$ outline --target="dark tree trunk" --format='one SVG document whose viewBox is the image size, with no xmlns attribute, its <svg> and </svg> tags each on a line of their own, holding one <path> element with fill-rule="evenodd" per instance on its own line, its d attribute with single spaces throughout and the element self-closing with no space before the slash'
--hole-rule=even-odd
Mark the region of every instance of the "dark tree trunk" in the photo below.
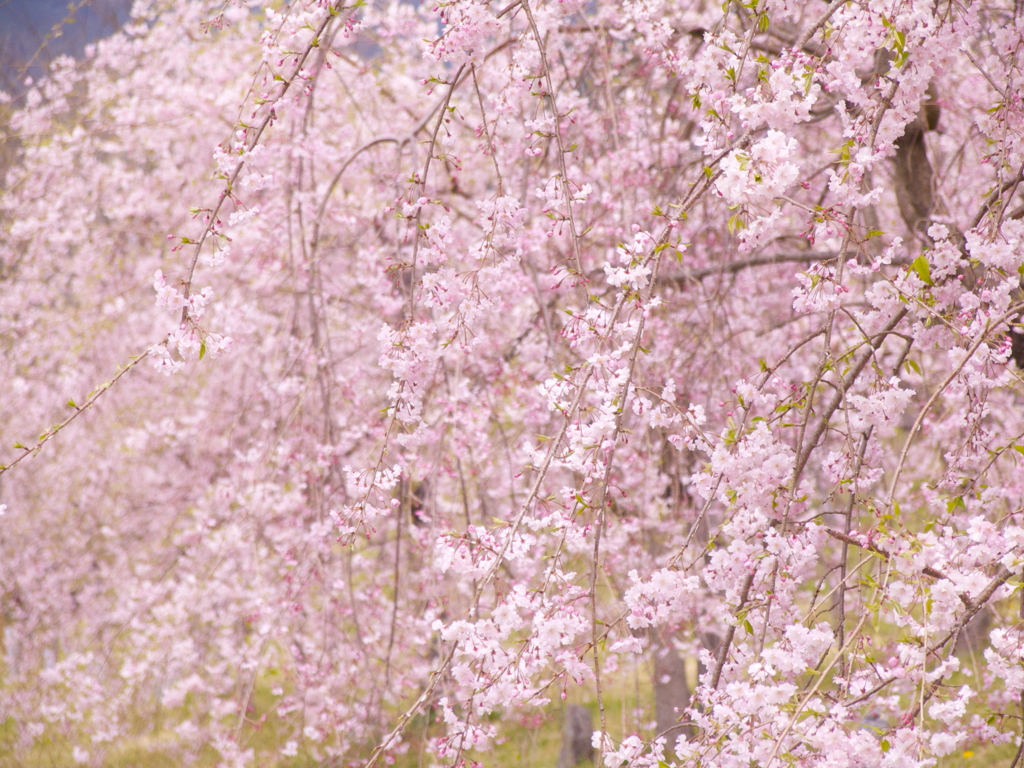
<svg viewBox="0 0 1024 768">
<path fill-rule="evenodd" d="M 580 705 L 571 705 L 566 709 L 563 730 L 563 738 L 556 768 L 571 768 L 584 761 L 593 761 L 592 735 L 594 730 L 592 716 L 590 710 Z"/>
</svg>

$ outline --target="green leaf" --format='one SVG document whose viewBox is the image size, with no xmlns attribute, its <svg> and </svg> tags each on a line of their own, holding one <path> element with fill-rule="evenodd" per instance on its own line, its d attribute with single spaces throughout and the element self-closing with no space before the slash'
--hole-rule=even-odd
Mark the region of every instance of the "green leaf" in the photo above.
<svg viewBox="0 0 1024 768">
<path fill-rule="evenodd" d="M 741 212 L 731 216 L 727 221 L 727 229 L 731 235 L 746 228 L 746 224 L 743 212 Z"/>
<path fill-rule="evenodd" d="M 753 635 L 754 631 L 752 625 L 748 619 L 743 619 L 743 626 L 745 630 L 749 635 Z"/>
<path fill-rule="evenodd" d="M 77 410 L 79 410 L 79 407 L 78 407 L 73 399 L 69 399 L 67 402 L 67 406 L 68 406 Z"/>
<path fill-rule="evenodd" d="M 204 357 L 206 353 L 206 345 L 204 340 L 201 344 L 199 354 L 199 358 L 201 361 Z"/>
<path fill-rule="evenodd" d="M 845 166 L 850 164 L 850 149 L 853 145 L 854 141 L 850 139 L 837 149 L 832 151 L 839 155 L 838 163 Z"/>
<path fill-rule="evenodd" d="M 916 273 L 921 280 L 929 286 L 933 286 L 934 282 L 931 277 L 930 270 L 930 265 L 925 257 L 922 255 L 916 258 L 911 265 L 912 270 Z"/>
<path fill-rule="evenodd" d="M 923 375 L 920 367 L 913 359 L 907 359 L 906 366 L 912 371 L 919 375 Z"/>
</svg>

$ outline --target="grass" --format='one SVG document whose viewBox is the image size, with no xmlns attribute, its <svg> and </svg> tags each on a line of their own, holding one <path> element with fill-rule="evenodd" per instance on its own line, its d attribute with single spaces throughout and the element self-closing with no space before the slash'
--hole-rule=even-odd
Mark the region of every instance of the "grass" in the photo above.
<svg viewBox="0 0 1024 768">
<path fill-rule="evenodd" d="M 564 712 L 569 704 L 582 704 L 590 710 L 595 728 L 600 724 L 597 702 L 576 689 L 563 701 L 557 691 L 553 692 L 553 701 L 544 708 L 512 714 L 507 719 L 496 713 L 491 722 L 500 723 L 500 736 L 490 751 L 467 753 L 467 761 L 484 766 L 534 768 L 554 768 L 558 761 Z M 613 675 L 606 675 L 605 718 L 610 736 L 617 740 L 634 733 L 649 739 L 654 733 L 645 727 L 653 718 L 653 696 L 648 664 L 625 664 Z M 169 749 L 176 736 L 171 728 L 177 719 L 169 712 L 150 709 L 128 725 L 134 735 L 113 747 L 103 761 L 104 768 L 178 768 L 186 764 Z M 21 760 L 13 758 L 19 730 L 12 718 L 0 722 L 0 768 L 71 768 L 73 744 L 55 732 L 37 743 Z M 255 748 L 260 768 L 318 768 L 324 764 L 306 753 L 290 757 L 279 754 L 285 738 L 271 717 L 259 728 L 247 727 L 243 733 L 244 748 Z M 406 734 L 407 751 L 397 757 L 390 768 L 427 768 L 435 764 L 427 748 L 430 739 L 443 734 L 443 726 L 422 714 L 413 720 Z M 936 768 L 975 768 L 1010 765 L 1018 748 L 1013 744 L 984 746 L 967 743 L 955 754 L 939 760 Z M 276 699 L 271 692 L 276 680 L 261 680 L 252 693 L 255 713 L 271 712 Z M 197 768 L 214 768 L 219 759 L 212 748 L 205 748 L 188 764 Z"/>
</svg>

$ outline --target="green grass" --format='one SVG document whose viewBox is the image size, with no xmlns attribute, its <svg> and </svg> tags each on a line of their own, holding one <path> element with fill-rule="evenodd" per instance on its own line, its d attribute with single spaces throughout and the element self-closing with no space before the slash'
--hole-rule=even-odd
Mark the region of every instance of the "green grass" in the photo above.
<svg viewBox="0 0 1024 768">
<path fill-rule="evenodd" d="M 544 708 L 492 716 L 492 722 L 499 725 L 499 738 L 490 751 L 467 753 L 467 760 L 485 767 L 554 768 L 558 759 L 564 710 L 568 704 L 584 704 L 591 712 L 595 729 L 601 723 L 595 698 L 585 698 L 580 690 L 575 688 L 563 702 L 558 691 L 552 690 L 553 701 Z M 178 718 L 171 712 L 151 708 L 128 725 L 135 735 L 115 745 L 104 758 L 103 768 L 179 768 L 185 764 L 170 748 L 176 737 L 172 729 Z M 625 664 L 615 675 L 606 675 L 605 718 L 609 734 L 617 740 L 634 733 L 648 739 L 654 734 L 642 726 L 653 719 L 653 697 L 648 666 Z M 20 759 L 14 758 L 18 732 L 17 724 L 10 718 L 0 723 L 0 768 L 66 768 L 73 765 L 72 752 L 74 744 L 55 732 L 42 740 Z M 286 738 L 272 716 L 259 728 L 248 726 L 242 732 L 243 749 L 254 748 L 259 768 L 319 768 L 325 764 L 302 752 L 292 758 L 279 755 Z M 404 737 L 407 750 L 396 758 L 392 768 L 426 768 L 435 762 L 427 750 L 429 739 L 443 735 L 443 725 L 427 715 L 414 718 Z M 985 746 L 967 743 L 955 754 L 938 761 L 938 768 L 987 768 L 991 766 L 1009 766 L 1017 749 L 1015 745 Z M 279 681 L 265 678 L 253 690 L 252 705 L 256 715 L 272 711 L 276 698 L 270 691 Z M 189 765 L 199 768 L 215 768 L 217 755 L 207 747 Z M 356 762 L 367 755 L 352 755 Z"/>
</svg>

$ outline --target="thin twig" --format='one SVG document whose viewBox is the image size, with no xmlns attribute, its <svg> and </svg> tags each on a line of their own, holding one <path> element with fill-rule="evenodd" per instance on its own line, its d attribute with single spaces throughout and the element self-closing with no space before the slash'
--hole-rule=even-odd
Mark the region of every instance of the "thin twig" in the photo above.
<svg viewBox="0 0 1024 768">
<path fill-rule="evenodd" d="M 822 435 L 825 431 L 829 421 L 843 400 L 843 392 L 850 389 L 875 352 L 908 312 L 908 308 L 904 307 L 900 309 L 880 331 L 875 334 L 854 364 L 852 368 L 844 379 L 844 387 L 837 389 L 832 398 L 824 408 L 810 439 L 802 448 L 797 458 L 793 473 L 793 482 L 792 487 L 796 488 L 801 474 Z"/>
<path fill-rule="evenodd" d="M 246 154 L 250 153 L 258 144 L 264 132 L 277 116 L 273 106 L 283 98 L 301 71 L 306 60 L 314 48 L 318 47 L 324 32 L 340 11 L 343 5 L 342 0 L 336 0 L 328 9 L 328 13 L 298 58 L 291 75 L 282 82 L 280 91 L 270 104 L 262 121 L 246 144 Z M 231 197 L 231 191 L 246 163 L 244 156 L 231 175 L 215 206 L 208 216 L 208 223 L 194 245 L 194 250 L 187 276 L 183 283 L 182 294 L 186 300 L 190 297 L 192 285 L 201 250 L 208 236 L 217 229 L 217 216 L 225 201 Z M 181 324 L 185 325 L 189 321 L 191 305 L 187 302 L 182 310 Z"/>
<path fill-rule="evenodd" d="M 715 668 L 713 672 L 710 688 L 715 691 L 719 684 L 728 654 L 729 649 L 735 635 L 736 623 L 731 623 L 728 627 L 726 634 L 718 650 Z M 756 568 L 748 573 L 742 585 L 737 611 L 741 610 L 747 602 L 756 572 Z"/>
<path fill-rule="evenodd" d="M 721 274 L 735 274 L 752 267 L 790 263 L 817 263 L 830 261 L 837 258 L 838 254 L 833 252 L 827 253 L 809 253 L 779 254 L 768 256 L 763 256 L 687 271 L 682 275 L 672 277 L 676 284 L 682 286 L 687 282 L 697 282 L 709 277 Z"/>
<path fill-rule="evenodd" d="M 904 442 L 889 488 L 887 506 L 892 508 L 896 492 L 897 485 L 900 478 L 912 443 L 923 423 L 925 416 L 939 397 L 961 372 L 981 345 L 986 342 L 991 332 L 1002 325 L 1011 318 L 1019 314 L 1024 307 L 1024 301 L 1015 304 L 993 323 L 989 323 L 985 329 L 964 353 L 959 363 L 948 375 L 945 379 L 934 391 L 920 411 Z"/>
<path fill-rule="evenodd" d="M 0 475 L 14 467 L 28 456 L 38 454 L 44 444 L 57 435 L 60 431 L 88 409 L 126 373 L 148 356 L 148 349 L 119 370 L 114 377 L 96 389 L 82 405 L 76 405 L 73 400 L 68 402 L 68 406 L 74 409 L 71 415 L 58 424 L 51 427 L 39 437 L 38 441 L 32 447 L 26 447 L 19 444 L 15 446 L 25 452 L 7 465 L 0 465 Z"/>
</svg>

